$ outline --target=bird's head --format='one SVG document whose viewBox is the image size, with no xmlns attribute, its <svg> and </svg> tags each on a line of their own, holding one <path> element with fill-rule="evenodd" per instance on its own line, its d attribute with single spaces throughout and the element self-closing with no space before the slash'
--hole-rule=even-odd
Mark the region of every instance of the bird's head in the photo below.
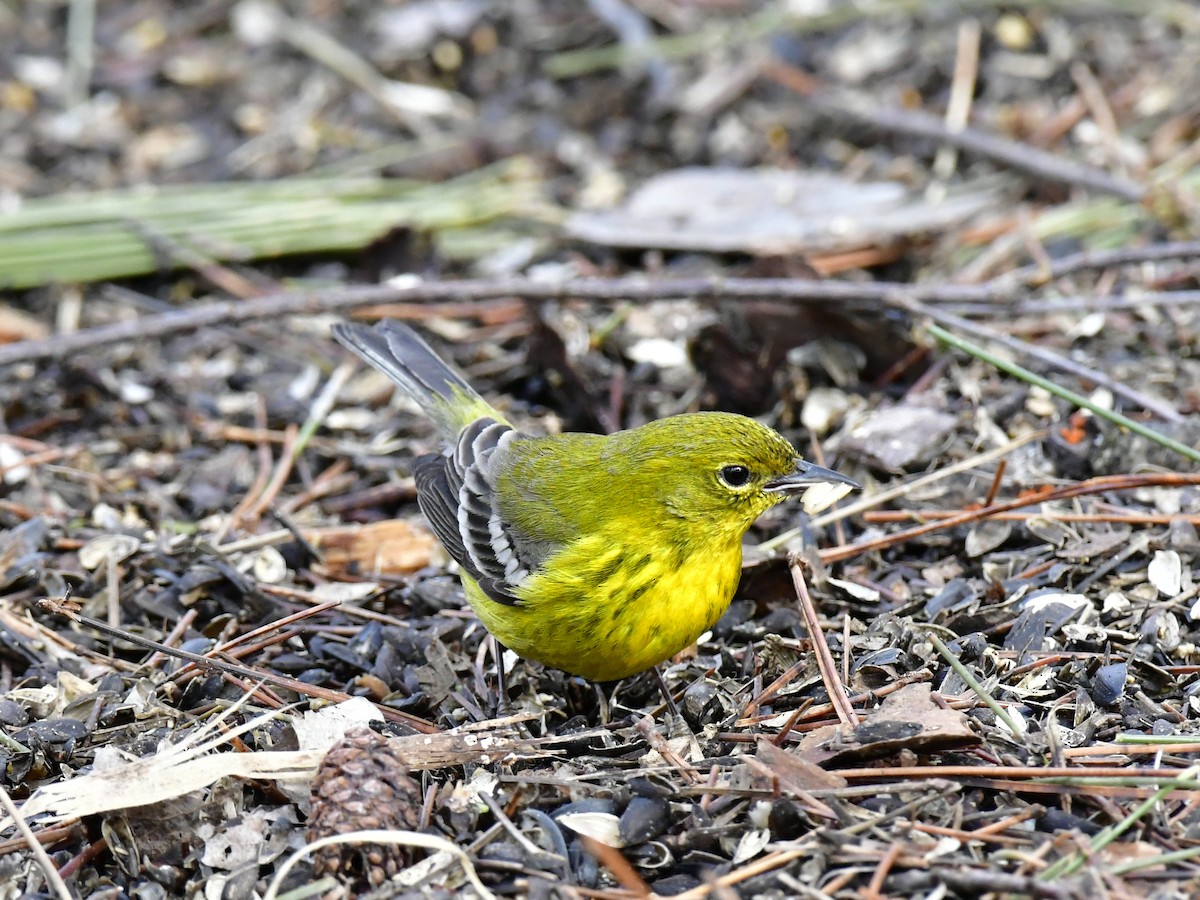
<svg viewBox="0 0 1200 900">
<path fill-rule="evenodd" d="M 672 516 L 706 525 L 723 536 L 739 538 L 761 513 L 791 495 L 803 493 L 817 484 L 840 484 L 856 488 L 860 485 L 845 476 L 801 459 L 792 445 L 776 431 L 751 418 L 728 413 L 706 412 L 675 416 L 652 422 L 626 433 L 630 438 L 622 449 L 629 454 L 624 460 L 638 470 L 646 493 L 661 501 Z"/>
</svg>

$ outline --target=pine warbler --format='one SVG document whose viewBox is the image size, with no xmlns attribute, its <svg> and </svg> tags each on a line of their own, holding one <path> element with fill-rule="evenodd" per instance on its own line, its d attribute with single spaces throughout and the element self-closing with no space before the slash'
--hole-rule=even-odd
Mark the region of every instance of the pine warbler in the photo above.
<svg viewBox="0 0 1200 900">
<path fill-rule="evenodd" d="M 793 493 L 821 484 L 859 485 L 839 473 L 805 462 L 780 434 L 752 419 L 719 411 L 678 415 L 606 436 L 576 433 L 536 437 L 517 431 L 410 328 L 385 320 L 372 329 L 359 324 L 335 325 L 334 337 L 393 380 L 425 410 L 452 444 L 446 454 L 421 457 L 413 467 L 419 505 L 451 557 L 458 562 L 467 599 L 490 633 L 520 655 L 596 681 L 615 680 L 648 669 L 695 642 L 726 611 L 740 578 L 743 535 L 760 514 Z"/>
</svg>

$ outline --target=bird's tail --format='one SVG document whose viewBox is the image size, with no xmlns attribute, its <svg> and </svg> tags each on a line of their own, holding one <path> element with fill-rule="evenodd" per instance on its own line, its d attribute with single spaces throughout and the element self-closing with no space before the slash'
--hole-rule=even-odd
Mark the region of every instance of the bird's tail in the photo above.
<svg viewBox="0 0 1200 900">
<path fill-rule="evenodd" d="M 504 417 L 472 388 L 463 377 L 450 368 L 411 327 L 393 320 L 381 320 L 373 328 L 357 323 L 340 323 L 333 326 L 333 337 L 390 378 L 418 403 L 449 438 L 454 439 L 467 424 L 481 417 L 489 417 L 504 423 Z"/>
</svg>

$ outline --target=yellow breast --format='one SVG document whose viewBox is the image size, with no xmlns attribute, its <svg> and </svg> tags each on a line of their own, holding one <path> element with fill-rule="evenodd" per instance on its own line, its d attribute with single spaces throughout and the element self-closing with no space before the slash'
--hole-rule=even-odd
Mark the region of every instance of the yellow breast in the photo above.
<svg viewBox="0 0 1200 900">
<path fill-rule="evenodd" d="M 741 556 L 740 539 L 686 550 L 669 546 L 656 552 L 628 548 L 603 536 L 574 543 L 568 552 L 571 559 L 555 557 L 553 566 L 540 570 L 520 589 L 521 604 L 509 607 L 489 599 L 472 580 L 463 577 L 470 604 L 491 633 L 517 654 L 599 682 L 634 675 L 675 655 L 713 626 L 727 608 L 740 578 Z"/>
</svg>

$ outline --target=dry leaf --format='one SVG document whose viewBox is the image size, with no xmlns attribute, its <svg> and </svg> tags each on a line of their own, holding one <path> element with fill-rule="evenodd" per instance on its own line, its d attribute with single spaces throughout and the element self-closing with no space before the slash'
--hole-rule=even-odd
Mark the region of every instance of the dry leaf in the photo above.
<svg viewBox="0 0 1200 900">
<path fill-rule="evenodd" d="M 848 782 L 840 776 L 826 771 L 805 757 L 781 748 L 765 737 L 760 737 L 757 743 L 756 756 L 751 758 L 758 763 L 762 771 L 778 781 L 778 786 L 782 791 L 795 794 L 808 791 L 843 788 Z"/>
<path fill-rule="evenodd" d="M 434 561 L 438 545 L 435 537 L 424 526 L 403 520 L 388 520 L 364 525 L 335 526 L 304 530 L 304 536 L 322 555 L 326 567 L 330 570 L 354 574 L 367 573 L 393 574 L 398 573 L 410 573 L 429 565 Z"/>
<path fill-rule="evenodd" d="M 270 716 L 259 716 L 214 738 L 203 732 L 192 733 L 195 743 L 168 745 L 149 758 L 132 758 L 117 751 L 97 750 L 95 767 L 90 772 L 40 788 L 21 807 L 26 819 L 43 813 L 65 819 L 163 802 L 209 786 L 224 778 L 258 779 L 304 785 L 304 791 L 329 747 L 317 745 L 305 750 L 240 753 L 212 752 L 233 738 L 260 726 Z M 534 741 L 515 736 L 514 723 L 523 717 L 487 721 L 487 731 L 472 730 L 469 726 L 453 733 L 423 734 L 395 738 L 392 744 L 409 769 L 416 770 L 544 757 L 556 741 L 579 740 L 580 734 Z M 319 733 L 336 741 L 349 727 L 360 727 L 379 715 L 372 705 L 356 698 L 312 715 L 334 719 L 334 727 L 327 730 L 315 726 L 307 731 L 308 739 L 315 742 Z M 12 824 L 9 819 L 0 817 L 0 831 Z"/>
<path fill-rule="evenodd" d="M 10 343 L 20 341 L 43 339 L 49 335 L 49 329 L 43 322 L 26 312 L 5 304 L 0 306 L 0 343 Z"/>
<path fill-rule="evenodd" d="M 746 170 L 690 167 L 667 172 L 647 180 L 619 209 L 575 212 L 565 226 L 571 236 L 602 245 L 777 255 L 812 252 L 836 252 L 887 245 L 902 237 L 944 229 L 995 205 L 1001 194 L 990 186 L 970 186 L 935 202 L 897 182 L 855 182 L 827 173 L 762 168 Z"/>
<path fill-rule="evenodd" d="M 845 762 L 887 756 L 903 749 L 921 753 L 958 749 L 980 743 L 980 739 L 971 728 L 967 717 L 959 711 L 943 708 L 932 701 L 932 687 L 926 683 L 906 685 L 887 697 L 880 708 L 873 711 L 855 729 L 833 724 L 805 735 L 799 746 L 801 754 L 812 763 Z"/>
</svg>

